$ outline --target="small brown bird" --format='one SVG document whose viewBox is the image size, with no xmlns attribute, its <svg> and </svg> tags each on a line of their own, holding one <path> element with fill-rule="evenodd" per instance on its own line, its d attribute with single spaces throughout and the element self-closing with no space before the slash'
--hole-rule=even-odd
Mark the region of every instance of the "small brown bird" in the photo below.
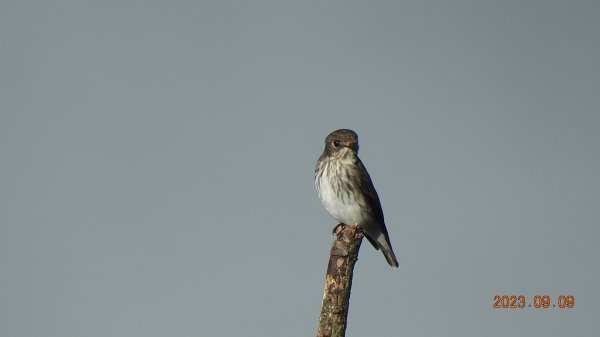
<svg viewBox="0 0 600 337">
<path fill-rule="evenodd" d="M 324 151 L 317 163 L 315 171 L 315 184 L 319 198 L 329 213 L 339 222 L 348 225 L 357 224 L 363 231 L 366 237 L 376 249 L 381 250 L 390 266 L 399 267 L 398 262 L 393 251 L 385 224 L 384 217 L 379 198 L 367 170 L 357 155 L 358 151 L 358 136 L 354 131 L 347 129 L 340 129 L 331 133 L 326 137 Z"/>
</svg>

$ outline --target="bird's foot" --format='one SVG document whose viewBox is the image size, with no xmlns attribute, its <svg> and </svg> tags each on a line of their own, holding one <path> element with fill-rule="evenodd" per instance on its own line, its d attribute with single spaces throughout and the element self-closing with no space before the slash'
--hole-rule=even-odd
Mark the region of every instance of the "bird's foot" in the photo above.
<svg viewBox="0 0 600 337">
<path fill-rule="evenodd" d="M 336 235 L 342 232 L 346 225 L 342 223 L 340 223 L 333 228 L 332 233 L 332 234 Z"/>
<path fill-rule="evenodd" d="M 342 223 L 340 223 L 333 228 L 332 233 L 332 234 L 336 235 L 340 233 L 347 227 L 349 227 L 353 229 L 362 234 L 364 234 L 363 229 L 360 227 L 359 227 L 357 223 L 351 224 L 353 225 L 348 226 Z"/>
</svg>

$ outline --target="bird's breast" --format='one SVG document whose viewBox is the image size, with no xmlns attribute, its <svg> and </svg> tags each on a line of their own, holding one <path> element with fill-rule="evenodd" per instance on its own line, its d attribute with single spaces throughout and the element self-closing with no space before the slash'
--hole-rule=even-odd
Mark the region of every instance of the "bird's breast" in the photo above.
<svg viewBox="0 0 600 337">
<path fill-rule="evenodd" d="M 351 180 L 343 173 L 344 169 L 330 172 L 334 174 L 322 174 L 316 177 L 315 184 L 320 199 L 327 211 L 338 221 L 347 225 L 356 223 L 360 225 L 368 221 L 369 217 L 365 209 L 365 202 L 360 194 L 359 190 L 353 185 Z"/>
</svg>

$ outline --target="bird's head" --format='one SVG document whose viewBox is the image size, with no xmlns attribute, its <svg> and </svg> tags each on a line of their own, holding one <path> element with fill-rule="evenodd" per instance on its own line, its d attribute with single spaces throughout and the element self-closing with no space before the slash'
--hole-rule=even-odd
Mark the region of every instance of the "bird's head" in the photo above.
<svg viewBox="0 0 600 337">
<path fill-rule="evenodd" d="M 340 129 L 335 131 L 334 131 L 327 136 L 325 140 L 325 152 L 328 156 L 341 157 L 345 157 L 348 155 L 357 155 L 359 147 L 358 142 L 358 138 L 357 134 L 353 131 L 348 129 Z"/>
</svg>

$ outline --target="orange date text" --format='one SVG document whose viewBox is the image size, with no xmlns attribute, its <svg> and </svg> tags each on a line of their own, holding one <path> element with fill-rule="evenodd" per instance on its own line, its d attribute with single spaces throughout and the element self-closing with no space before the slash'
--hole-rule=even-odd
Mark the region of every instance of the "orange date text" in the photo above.
<svg viewBox="0 0 600 337">
<path fill-rule="evenodd" d="M 551 308 L 570 309 L 574 307 L 575 303 L 574 296 L 570 295 L 562 295 L 552 298 L 547 295 L 536 295 L 528 299 L 523 295 L 495 295 L 493 301 L 493 309 L 520 309 L 525 308 L 546 309 Z"/>
</svg>

